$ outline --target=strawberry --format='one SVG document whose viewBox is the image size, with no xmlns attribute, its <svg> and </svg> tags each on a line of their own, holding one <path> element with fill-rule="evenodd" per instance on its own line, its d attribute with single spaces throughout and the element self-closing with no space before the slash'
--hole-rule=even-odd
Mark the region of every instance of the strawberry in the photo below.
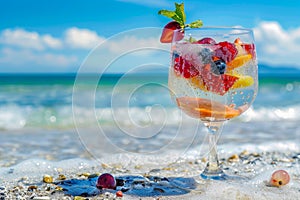
<svg viewBox="0 0 300 200">
<path fill-rule="evenodd" d="M 201 77 L 204 84 L 207 90 L 218 94 L 223 95 L 228 91 L 239 78 L 238 77 L 226 74 L 217 75 L 211 72 L 210 67 L 210 65 L 206 65 L 201 71 Z"/>
<path fill-rule="evenodd" d="M 255 48 L 254 44 L 249 44 L 245 43 L 240 45 L 245 49 L 247 53 L 251 54 L 254 59 L 255 55 Z"/>
<path fill-rule="evenodd" d="M 240 45 L 247 53 L 252 55 L 253 59 L 255 56 L 255 47 L 253 43 L 249 44 L 250 43 L 243 43 L 240 38 L 236 38 L 238 39 L 235 39 L 234 43 L 237 45 Z"/>
<path fill-rule="evenodd" d="M 183 39 L 184 35 L 184 28 L 188 27 L 193 28 L 198 28 L 202 26 L 203 24 L 201 20 L 197 20 L 189 24 L 186 24 L 186 17 L 184 9 L 184 3 L 179 4 L 175 2 L 175 11 L 167 10 L 159 10 L 158 14 L 165 16 L 173 20 L 175 20 L 170 22 L 164 27 L 160 40 L 163 43 L 170 43 L 173 41 L 179 41 Z M 174 33 L 175 29 L 176 30 L 182 30 L 177 32 L 176 32 L 175 36 Z"/>
<path fill-rule="evenodd" d="M 176 74 L 178 75 L 182 75 L 183 77 L 188 79 L 189 78 L 194 77 L 198 75 L 199 75 L 199 71 L 188 61 L 184 59 L 180 56 L 174 59 L 174 69 Z"/>
<path fill-rule="evenodd" d="M 175 30 L 181 30 L 181 27 L 179 23 L 175 21 L 172 21 L 170 22 L 164 26 L 164 27 L 160 40 L 160 42 L 165 43 L 171 43 L 173 41 L 174 33 Z M 180 41 L 184 36 L 184 31 L 182 30 L 183 31 L 178 31 L 175 36 L 174 41 Z"/>
<path fill-rule="evenodd" d="M 220 42 L 217 44 L 219 47 L 219 48 L 215 50 L 215 56 L 225 61 L 226 63 L 229 62 L 235 58 L 238 53 L 238 52 L 234 44 L 226 41 L 222 42 Z"/>
<path fill-rule="evenodd" d="M 212 45 L 216 44 L 216 41 L 214 39 L 210 38 L 203 38 L 193 43 L 200 44 L 212 44 Z"/>
</svg>

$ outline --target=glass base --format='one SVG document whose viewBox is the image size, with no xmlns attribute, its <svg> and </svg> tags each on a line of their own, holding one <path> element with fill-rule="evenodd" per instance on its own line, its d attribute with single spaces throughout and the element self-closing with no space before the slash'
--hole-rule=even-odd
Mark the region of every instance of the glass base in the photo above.
<svg viewBox="0 0 300 200">
<path fill-rule="evenodd" d="M 223 170 L 221 169 L 211 171 L 206 168 L 200 175 L 201 178 L 205 180 L 248 180 L 248 178 L 246 177 L 234 175 L 229 175 L 225 174 Z"/>
<path fill-rule="evenodd" d="M 220 169 L 212 171 L 211 171 L 206 168 L 205 169 L 200 175 L 201 178 L 207 180 L 226 180 L 228 176 L 223 172 L 224 171 Z"/>
</svg>

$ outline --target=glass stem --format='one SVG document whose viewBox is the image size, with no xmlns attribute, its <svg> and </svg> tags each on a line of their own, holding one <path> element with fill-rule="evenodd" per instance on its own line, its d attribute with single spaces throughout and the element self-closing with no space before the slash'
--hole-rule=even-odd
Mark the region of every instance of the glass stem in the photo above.
<svg viewBox="0 0 300 200">
<path fill-rule="evenodd" d="M 210 171 L 214 171 L 219 169 L 219 162 L 218 158 L 217 149 L 218 133 L 217 135 L 218 130 L 214 130 L 210 129 L 210 132 L 208 137 L 209 141 L 209 153 L 207 167 L 209 170 Z"/>
<path fill-rule="evenodd" d="M 221 180 L 226 178 L 226 176 L 223 171 L 220 167 L 218 157 L 217 148 L 217 144 L 219 136 L 221 130 L 220 130 L 223 124 L 222 122 L 210 122 L 205 124 L 209 131 L 209 149 L 208 162 L 206 167 L 204 171 L 202 172 L 201 177 L 205 179 L 208 179 Z"/>
</svg>

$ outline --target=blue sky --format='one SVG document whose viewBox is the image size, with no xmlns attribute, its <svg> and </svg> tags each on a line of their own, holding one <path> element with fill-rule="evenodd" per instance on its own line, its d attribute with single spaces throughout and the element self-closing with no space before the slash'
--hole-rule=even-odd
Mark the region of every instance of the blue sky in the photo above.
<svg viewBox="0 0 300 200">
<path fill-rule="evenodd" d="M 170 19 L 157 15 L 159 9 L 174 9 L 174 1 L 164 0 L 87 0 L 81 1 L 77 0 L 43 0 L 39 1 L 33 0 L 13 0 L 1 2 L 0 19 L 0 72 L 17 72 L 21 73 L 28 72 L 77 72 L 79 68 L 91 53 L 92 49 L 103 42 L 108 44 L 101 46 L 103 56 L 114 58 L 117 52 L 112 50 L 112 43 L 106 42 L 113 38 L 116 43 L 127 45 L 131 43 L 141 43 L 154 46 L 155 40 L 159 35 L 159 27 L 163 27 Z M 275 1 L 263 1 L 259 0 L 243 1 L 229 0 L 225 2 L 221 0 L 185 0 L 177 3 L 184 2 L 188 23 L 200 18 L 206 26 L 241 26 L 254 29 L 256 39 L 259 62 L 275 67 L 280 66 L 290 66 L 300 68 L 300 63 L 297 58 L 300 53 L 300 21 L 299 16 L 300 0 Z M 142 29 L 146 27 L 157 27 L 157 29 L 149 31 L 153 36 L 141 38 L 139 34 L 145 34 L 138 31 L 131 32 L 137 28 Z M 131 65 L 136 65 L 136 63 L 131 63 L 132 57 L 123 60 L 128 66 L 115 71 L 129 70 Z M 163 56 L 155 56 L 155 62 L 168 63 L 168 58 L 167 54 Z M 151 60 L 151 54 L 144 53 L 139 57 L 145 60 Z M 123 40 L 130 33 L 132 37 L 126 41 Z M 102 62 L 98 60 L 98 66 Z"/>
</svg>

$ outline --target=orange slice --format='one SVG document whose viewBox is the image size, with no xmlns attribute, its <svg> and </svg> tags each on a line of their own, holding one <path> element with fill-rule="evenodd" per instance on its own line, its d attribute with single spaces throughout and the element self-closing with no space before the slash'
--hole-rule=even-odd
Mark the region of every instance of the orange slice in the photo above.
<svg viewBox="0 0 300 200">
<path fill-rule="evenodd" d="M 231 61 L 227 63 L 227 67 L 229 67 L 226 69 L 230 70 L 240 67 L 244 65 L 252 59 L 252 55 L 251 54 L 247 54 L 245 55 L 241 55 L 236 57 Z"/>
<path fill-rule="evenodd" d="M 204 91 L 209 91 L 220 95 L 224 95 L 232 86 L 238 79 L 238 77 L 229 74 L 225 74 L 217 75 L 211 72 L 209 64 L 202 69 L 199 76 L 196 76 L 192 78 L 190 78 L 190 83 L 197 88 L 198 88 Z"/>
<path fill-rule="evenodd" d="M 208 91 L 207 90 L 204 84 L 202 79 L 200 78 L 202 77 L 196 76 L 189 79 L 189 80 L 191 84 L 197 88 L 198 88 L 204 91 Z"/>
<path fill-rule="evenodd" d="M 187 114 L 192 117 L 197 118 L 213 118 L 216 120 L 225 120 L 233 118 L 240 115 L 243 111 L 240 109 L 235 109 L 231 107 L 218 102 L 207 99 L 194 97 L 181 97 L 176 99 L 179 108 L 180 108 Z"/>
<path fill-rule="evenodd" d="M 254 79 L 250 76 L 244 76 L 238 75 L 236 76 L 240 78 L 235 82 L 231 88 L 231 89 L 235 89 L 248 87 L 254 84 Z"/>
</svg>

